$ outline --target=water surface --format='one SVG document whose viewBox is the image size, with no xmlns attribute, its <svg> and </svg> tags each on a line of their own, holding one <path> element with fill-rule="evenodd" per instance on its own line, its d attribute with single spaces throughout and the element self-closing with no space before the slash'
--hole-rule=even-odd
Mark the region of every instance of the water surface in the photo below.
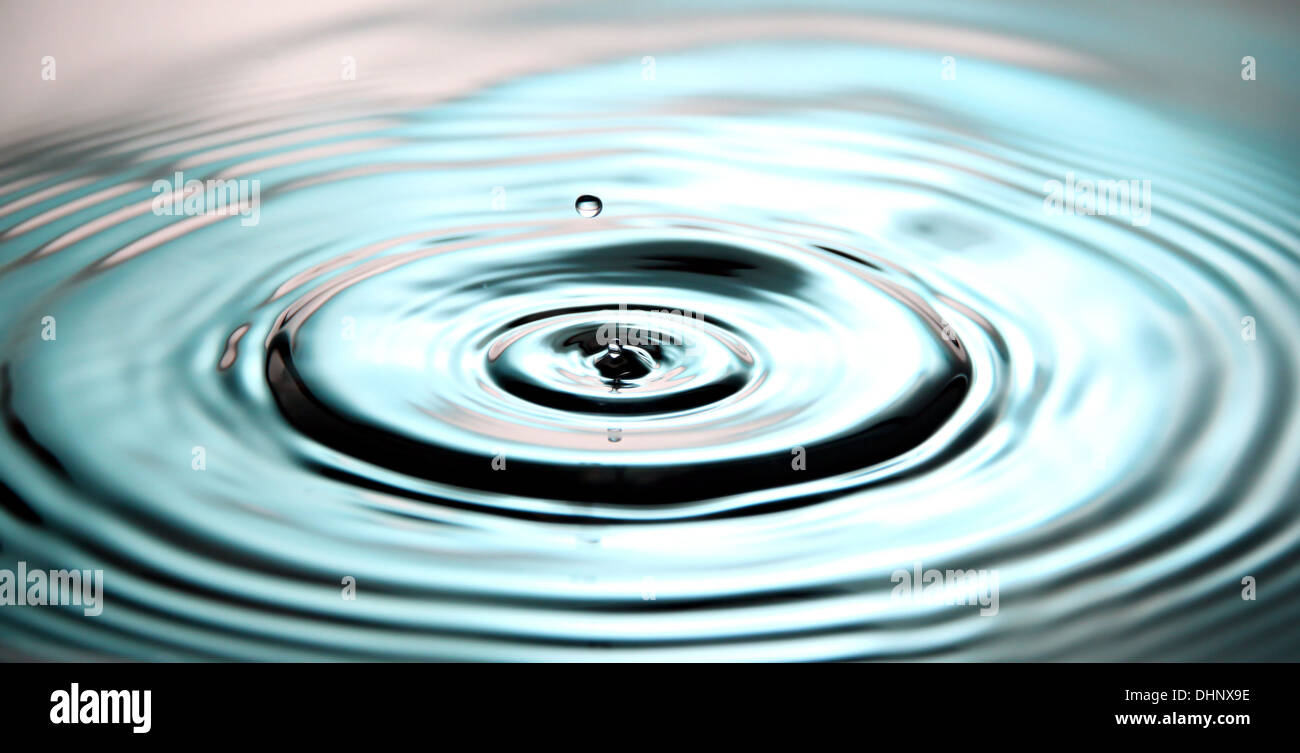
<svg viewBox="0 0 1300 753">
<path fill-rule="evenodd" d="M 21 115 L 0 151 L 0 566 L 104 568 L 106 610 L 95 619 L 61 608 L 0 608 L 2 650 L 16 657 L 188 659 L 1296 659 L 1300 558 L 1296 332 L 1300 332 L 1294 52 L 1283 30 L 1296 13 L 1161 4 L 1076 18 L 1030 5 L 979 2 L 903 12 L 849 3 L 741 8 L 715 6 L 489 5 L 454 12 L 379 5 L 361 20 L 330 10 L 315 25 L 256 16 L 243 37 L 216 23 L 207 40 L 173 52 L 160 20 L 141 24 L 192 78 L 150 88 L 140 60 L 94 45 L 120 101 L 97 103 L 81 51 L 62 58 L 54 89 L 10 91 Z M 997 572 L 997 611 L 897 599 L 893 574 L 915 567 Z M 159 213 L 154 182 L 181 179 L 258 181 L 256 213 Z M 1137 199 L 1108 214 L 1051 211 L 1052 182 L 1135 181 Z M 1239 59 L 1249 53 L 1266 73 L 1244 82 Z M 1258 579 L 1258 599 L 1241 599 L 1246 576 Z M 611 333 L 628 360 L 609 363 Z"/>
</svg>

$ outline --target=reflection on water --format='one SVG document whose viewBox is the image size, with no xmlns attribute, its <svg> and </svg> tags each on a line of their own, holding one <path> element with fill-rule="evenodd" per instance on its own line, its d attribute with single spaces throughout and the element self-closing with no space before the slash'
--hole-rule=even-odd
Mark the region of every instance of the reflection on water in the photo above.
<svg viewBox="0 0 1300 753">
<path fill-rule="evenodd" d="M 0 608 L 0 642 L 12 656 L 187 658 L 639 658 L 1248 659 L 1297 657 L 1300 559 L 1296 334 L 1300 321 L 1292 74 L 1276 65 L 1270 82 L 1243 79 L 1242 55 L 1294 57 L 1264 19 L 1202 9 L 1190 19 L 1158 4 L 1096 28 L 1015 4 L 975 3 L 907 16 L 838 2 L 810 10 L 492 4 L 451 14 L 387 5 L 362 22 L 322 10 L 319 24 L 263 17 L 258 51 L 215 28 L 189 59 L 233 61 L 225 77 L 204 66 L 184 87 L 150 92 L 136 66 L 92 45 L 144 107 L 105 104 L 94 119 L 36 89 L 11 90 L 21 114 L 54 107 L 68 116 L 9 136 L 0 149 L 0 567 L 103 568 L 105 610 L 95 619 L 65 608 Z M 898 572 L 973 572 L 999 588 L 994 609 L 900 596 Z M 426 27 L 464 64 L 415 54 Z M 1163 59 L 1126 39 L 1179 34 Z M 86 86 L 75 54 L 49 85 Z M 1258 598 L 1242 600 L 1245 577 L 1258 579 Z"/>
</svg>

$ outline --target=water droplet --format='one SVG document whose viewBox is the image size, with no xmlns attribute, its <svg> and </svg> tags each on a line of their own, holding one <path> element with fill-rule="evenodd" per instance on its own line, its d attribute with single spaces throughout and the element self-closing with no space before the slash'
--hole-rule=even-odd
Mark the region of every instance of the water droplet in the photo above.
<svg viewBox="0 0 1300 753">
<path fill-rule="evenodd" d="M 598 197 L 590 195 L 582 195 L 576 200 L 575 207 L 580 215 L 590 218 L 599 215 L 603 207 L 602 201 Z"/>
<path fill-rule="evenodd" d="M 606 351 L 594 361 L 595 367 L 607 378 L 620 382 L 624 380 L 641 378 L 650 373 L 656 366 L 653 357 L 643 349 L 632 346 L 625 346 L 619 338 L 609 340 Z"/>
</svg>

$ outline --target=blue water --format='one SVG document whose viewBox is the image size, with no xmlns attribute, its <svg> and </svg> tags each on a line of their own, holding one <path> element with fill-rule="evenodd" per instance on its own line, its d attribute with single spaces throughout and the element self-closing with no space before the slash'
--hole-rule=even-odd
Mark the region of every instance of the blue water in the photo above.
<svg viewBox="0 0 1300 753">
<path fill-rule="evenodd" d="M 640 46 L 562 66 L 551 60 L 453 97 L 393 97 L 420 68 L 397 68 L 371 84 L 225 104 L 227 118 L 137 113 L 98 123 L 64 124 L 0 150 L 0 567 L 104 568 L 105 612 L 92 619 L 73 608 L 0 606 L 0 645 L 9 656 L 47 658 L 817 659 L 1269 659 L 1300 657 L 1300 416 L 1296 410 L 1300 259 L 1293 102 L 1210 108 L 1204 89 L 1246 87 L 1233 46 L 1220 76 L 1184 91 L 1169 74 L 1026 31 L 955 59 L 955 78 L 944 78 L 942 41 L 980 19 L 919 16 L 909 39 L 848 38 L 884 15 L 833 5 L 818 24 L 839 34 L 752 32 L 743 11 L 724 11 L 715 37 L 646 57 Z M 260 181 L 256 215 L 157 214 L 153 183 L 183 178 Z M 923 567 L 997 572 L 998 610 L 897 599 L 894 572 Z M 1050 182 L 1149 181 L 1149 194 L 1102 214 L 1052 211 Z M 604 206 L 588 218 L 578 198 L 591 195 Z M 1241 598 L 1245 577 L 1258 580 L 1257 599 Z"/>
</svg>

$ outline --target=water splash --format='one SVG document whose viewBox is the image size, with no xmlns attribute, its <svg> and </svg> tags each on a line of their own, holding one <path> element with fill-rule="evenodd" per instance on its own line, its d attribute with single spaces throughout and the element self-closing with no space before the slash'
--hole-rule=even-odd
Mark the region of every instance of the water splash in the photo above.
<svg viewBox="0 0 1300 753">
<path fill-rule="evenodd" d="M 922 21 L 906 28 L 916 49 L 877 40 L 882 18 L 723 25 L 645 73 L 641 51 L 513 75 L 468 96 L 392 106 L 391 91 L 311 92 L 256 119 L 153 119 L 65 131 L 0 152 L 0 305 L 6 325 L 0 353 L 0 516 L 4 558 L 107 570 L 103 617 L 74 622 L 57 610 L 0 609 L 5 644 L 35 656 L 499 658 L 1238 658 L 1296 656 L 1298 512 L 1295 330 L 1300 318 L 1293 143 L 1243 142 L 1232 126 L 1110 86 L 1110 64 L 1033 39 L 980 56 L 980 41 Z M 896 600 L 892 574 L 914 565 L 1000 572 L 1000 612 Z M 260 213 L 185 213 L 187 198 L 150 190 L 179 171 L 198 180 L 259 181 Z M 1146 222 L 1139 202 L 1051 212 L 1049 182 L 1078 198 L 1078 181 L 1150 180 Z M 596 224 L 556 211 L 582 190 L 597 190 L 619 208 Z M 971 48 L 951 81 L 930 47 L 955 40 Z M 1258 577 L 1275 596 L 1243 603 L 1241 577 Z M 600 213 L 600 200 L 584 194 L 574 206 L 584 218 Z M 360 599 L 339 598 L 342 578 L 355 577 Z"/>
</svg>

